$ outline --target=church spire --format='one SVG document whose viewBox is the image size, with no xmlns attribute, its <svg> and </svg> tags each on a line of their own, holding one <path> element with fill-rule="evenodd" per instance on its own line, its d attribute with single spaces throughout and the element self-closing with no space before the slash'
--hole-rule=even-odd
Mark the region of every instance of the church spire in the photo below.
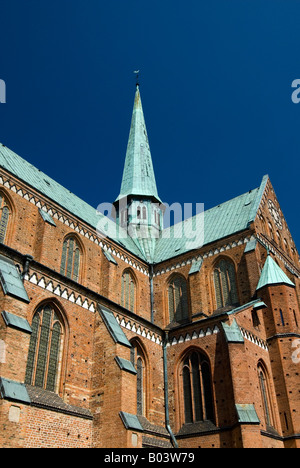
<svg viewBox="0 0 300 468">
<path fill-rule="evenodd" d="M 137 83 L 130 131 L 122 180 L 120 193 L 114 204 L 116 209 L 116 218 L 117 224 L 124 228 L 143 253 L 145 257 L 150 263 L 153 261 L 157 239 L 159 238 L 163 228 L 163 216 L 165 208 L 158 195 L 152 160 L 142 105 L 139 84 Z"/>
<path fill-rule="evenodd" d="M 120 193 L 116 202 L 125 197 L 134 196 L 140 196 L 150 198 L 158 203 L 162 203 L 158 195 L 150 148 L 143 111 L 139 85 L 137 82 L 130 132 L 127 149 L 122 181 Z"/>
</svg>

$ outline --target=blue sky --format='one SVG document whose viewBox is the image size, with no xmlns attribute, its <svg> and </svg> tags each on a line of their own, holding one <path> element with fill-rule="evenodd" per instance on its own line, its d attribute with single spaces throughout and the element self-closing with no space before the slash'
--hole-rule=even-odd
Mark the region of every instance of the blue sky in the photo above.
<svg viewBox="0 0 300 468">
<path fill-rule="evenodd" d="M 101 0 L 2 0 L 0 8 L 1 19 L 0 38 L 0 78 L 6 81 L 8 103 L 0 105 L 0 141 L 95 207 L 104 202 L 114 201 L 119 193 L 128 137 L 135 89 L 133 70 L 141 69 L 141 93 L 160 199 L 170 203 L 204 203 L 207 209 L 258 186 L 265 174 L 269 174 L 294 239 L 299 249 L 300 241 L 299 201 L 300 105 L 293 104 L 291 82 L 300 78 L 299 46 L 300 28 L 300 0 L 150 0 L 111 0 L 105 2 Z"/>
</svg>

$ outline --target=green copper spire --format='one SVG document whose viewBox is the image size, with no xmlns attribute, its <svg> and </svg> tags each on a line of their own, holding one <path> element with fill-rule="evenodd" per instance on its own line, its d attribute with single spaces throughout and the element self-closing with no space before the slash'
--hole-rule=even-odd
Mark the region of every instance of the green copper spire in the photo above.
<svg viewBox="0 0 300 468">
<path fill-rule="evenodd" d="M 161 204 L 158 195 L 153 166 L 145 122 L 140 94 L 139 85 L 137 85 L 130 131 L 122 182 L 121 186 L 121 190 L 116 202 L 127 196 L 139 196 L 153 199 Z"/>
<path fill-rule="evenodd" d="M 270 254 L 269 254 L 263 268 L 259 282 L 257 288 L 257 290 L 269 285 L 284 284 L 295 287 L 294 283 L 290 280 L 280 267 L 277 264 L 273 259 Z"/>
</svg>

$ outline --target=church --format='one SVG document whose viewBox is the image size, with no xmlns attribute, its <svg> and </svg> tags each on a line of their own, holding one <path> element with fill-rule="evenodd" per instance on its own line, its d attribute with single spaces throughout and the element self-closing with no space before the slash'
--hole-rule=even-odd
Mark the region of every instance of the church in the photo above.
<svg viewBox="0 0 300 468">
<path fill-rule="evenodd" d="M 256 188 L 247 187 L 242 195 L 173 225 L 164 228 L 165 206 L 159 197 L 145 122 L 139 85 L 137 85 L 120 193 L 112 201 L 114 219 L 106 217 L 4 145 L 0 143 L 0 448 L 154 448 L 158 449 L 237 448 L 300 448 L 300 310 L 300 270 L 298 253 L 269 177 L 264 176 Z M 189 242 L 193 230 L 199 242 Z"/>
</svg>

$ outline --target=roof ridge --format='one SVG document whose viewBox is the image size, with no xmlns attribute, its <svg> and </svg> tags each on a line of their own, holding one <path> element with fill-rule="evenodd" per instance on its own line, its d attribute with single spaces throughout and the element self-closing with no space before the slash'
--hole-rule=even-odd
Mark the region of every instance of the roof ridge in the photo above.
<svg viewBox="0 0 300 468">
<path fill-rule="evenodd" d="M 252 209 L 250 213 L 249 218 L 248 224 L 250 225 L 255 220 L 265 189 L 269 180 L 269 176 L 267 175 L 265 175 L 262 180 L 261 184 L 259 188 L 255 202 L 252 207 Z"/>
</svg>

